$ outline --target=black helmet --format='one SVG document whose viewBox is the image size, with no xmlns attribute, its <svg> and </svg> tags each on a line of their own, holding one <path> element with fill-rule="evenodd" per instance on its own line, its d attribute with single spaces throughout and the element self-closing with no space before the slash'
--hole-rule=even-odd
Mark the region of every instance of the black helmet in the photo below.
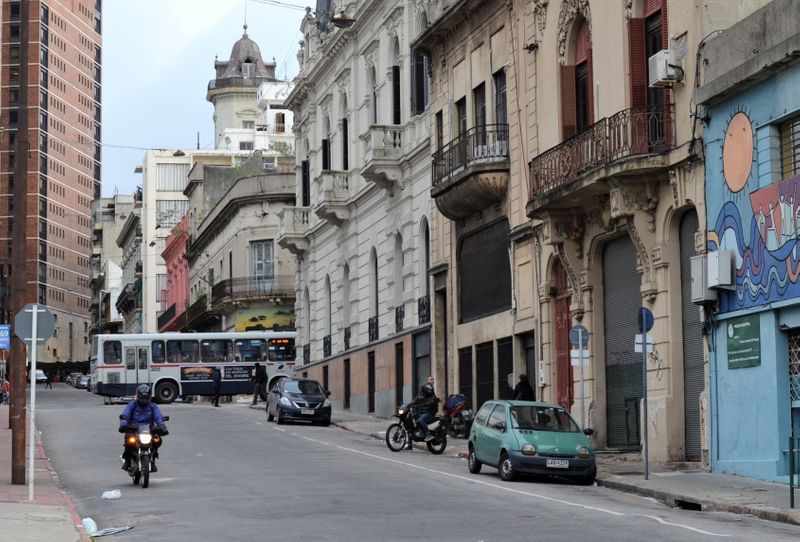
<svg viewBox="0 0 800 542">
<path fill-rule="evenodd" d="M 426 383 L 422 388 L 424 394 L 427 395 L 431 395 L 434 393 L 434 389 L 432 385 L 428 383 Z"/>
<path fill-rule="evenodd" d="M 146 384 L 142 384 L 137 387 L 136 396 L 137 401 L 140 405 L 144 406 L 150 402 L 151 396 L 150 387 Z"/>
</svg>

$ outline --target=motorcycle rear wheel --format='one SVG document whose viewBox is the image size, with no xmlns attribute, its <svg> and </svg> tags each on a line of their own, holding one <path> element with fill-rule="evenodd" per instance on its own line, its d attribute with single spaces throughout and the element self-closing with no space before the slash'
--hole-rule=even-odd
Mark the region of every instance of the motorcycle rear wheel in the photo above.
<svg viewBox="0 0 800 542">
<path fill-rule="evenodd" d="M 445 434 L 440 434 L 435 436 L 434 440 L 427 442 L 426 445 L 430 453 L 436 455 L 440 455 L 445 451 L 447 444 L 447 438 Z"/>
<path fill-rule="evenodd" d="M 133 484 L 135 485 L 139 485 L 141 477 L 141 472 L 137 470 L 133 475 Z"/>
<path fill-rule="evenodd" d="M 385 441 L 389 449 L 394 452 L 398 452 L 404 449 L 409 436 L 405 428 L 400 423 L 393 423 L 387 428 L 385 436 Z"/>
<path fill-rule="evenodd" d="M 147 488 L 149 485 L 150 463 L 150 456 L 144 456 L 142 460 L 141 471 L 141 484 L 142 488 Z"/>
</svg>

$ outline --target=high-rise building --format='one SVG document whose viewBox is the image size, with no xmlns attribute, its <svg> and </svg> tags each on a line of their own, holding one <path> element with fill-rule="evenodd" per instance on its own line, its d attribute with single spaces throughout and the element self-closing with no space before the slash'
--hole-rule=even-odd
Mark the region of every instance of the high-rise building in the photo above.
<svg viewBox="0 0 800 542">
<path fill-rule="evenodd" d="M 3 309 L 14 313 L 28 303 L 45 303 L 56 316 L 55 335 L 40 352 L 40 360 L 46 363 L 86 360 L 89 354 L 88 334 L 90 305 L 91 201 L 100 195 L 101 129 L 101 0 L 75 0 L 71 2 L 56 2 L 7 0 L 2 3 L 2 66 L 0 164 L 0 266 L 10 285 L 10 291 L 0 299 Z"/>
</svg>

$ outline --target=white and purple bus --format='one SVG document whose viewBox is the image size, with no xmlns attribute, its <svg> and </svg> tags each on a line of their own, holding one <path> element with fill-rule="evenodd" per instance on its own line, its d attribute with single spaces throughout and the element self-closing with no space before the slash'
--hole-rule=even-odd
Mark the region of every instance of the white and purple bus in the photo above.
<svg viewBox="0 0 800 542">
<path fill-rule="evenodd" d="M 250 378 L 256 361 L 267 369 L 269 391 L 278 379 L 292 376 L 295 368 L 295 340 L 298 334 L 293 331 L 249 331 L 242 332 L 124 334 L 98 335 L 93 336 L 91 360 L 91 391 L 105 397 L 133 397 L 138 384 L 150 384 L 156 402 L 167 404 L 182 396 L 213 395 L 212 370 L 220 366 L 222 374 L 222 395 L 253 394 L 254 385 Z"/>
</svg>

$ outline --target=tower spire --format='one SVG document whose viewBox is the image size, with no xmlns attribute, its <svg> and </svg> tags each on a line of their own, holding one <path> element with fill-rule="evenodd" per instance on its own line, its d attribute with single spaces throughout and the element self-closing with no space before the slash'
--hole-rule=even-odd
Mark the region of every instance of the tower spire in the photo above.
<svg viewBox="0 0 800 542">
<path fill-rule="evenodd" d="M 244 18 L 243 31 L 244 29 L 243 37 L 247 38 L 247 27 L 248 29 L 247 20 L 247 8 L 248 0 L 244 0 Z"/>
</svg>

